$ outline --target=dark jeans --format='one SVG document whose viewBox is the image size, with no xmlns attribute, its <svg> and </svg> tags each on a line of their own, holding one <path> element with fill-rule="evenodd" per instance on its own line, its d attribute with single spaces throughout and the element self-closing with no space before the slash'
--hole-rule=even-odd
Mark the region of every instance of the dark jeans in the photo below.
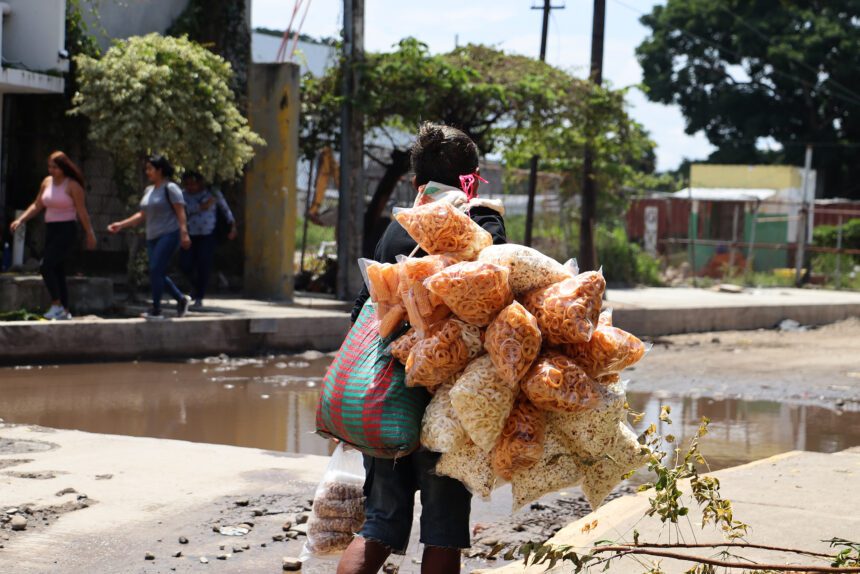
<svg viewBox="0 0 860 574">
<path fill-rule="evenodd" d="M 191 283 L 193 288 L 193 297 L 201 303 L 205 295 L 214 259 L 214 255 L 217 242 L 214 233 L 207 235 L 191 235 L 191 249 L 180 251 L 180 267 Z"/>
<path fill-rule="evenodd" d="M 77 233 L 77 221 L 66 221 L 64 222 L 52 222 L 46 223 L 45 242 L 45 247 L 40 271 L 52 300 L 59 300 L 67 310 L 69 304 L 65 268 L 65 264 L 69 254 L 76 241 Z"/>
<path fill-rule="evenodd" d="M 180 232 L 177 230 L 147 241 L 147 251 L 149 259 L 150 280 L 152 293 L 153 307 L 155 311 L 161 311 L 161 300 L 165 288 L 178 302 L 182 300 L 184 295 L 167 275 L 167 271 L 170 261 L 180 244 Z"/>
</svg>

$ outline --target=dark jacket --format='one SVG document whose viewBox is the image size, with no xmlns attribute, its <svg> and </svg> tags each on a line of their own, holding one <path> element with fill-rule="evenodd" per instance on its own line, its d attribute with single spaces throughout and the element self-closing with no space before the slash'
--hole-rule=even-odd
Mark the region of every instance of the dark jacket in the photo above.
<svg viewBox="0 0 860 574">
<path fill-rule="evenodd" d="M 374 260 L 383 263 L 396 263 L 397 255 L 409 255 L 417 245 L 402 226 L 397 221 L 392 221 L 381 238 L 375 249 Z M 503 217 L 496 211 L 486 207 L 477 206 L 470 209 L 470 215 L 473 220 L 492 235 L 494 244 L 503 244 L 507 242 L 506 233 Z M 356 319 L 369 296 L 366 284 L 360 292 L 355 302 L 351 317 L 353 323 Z M 420 249 L 416 254 L 417 257 L 424 257 L 427 253 Z"/>
</svg>

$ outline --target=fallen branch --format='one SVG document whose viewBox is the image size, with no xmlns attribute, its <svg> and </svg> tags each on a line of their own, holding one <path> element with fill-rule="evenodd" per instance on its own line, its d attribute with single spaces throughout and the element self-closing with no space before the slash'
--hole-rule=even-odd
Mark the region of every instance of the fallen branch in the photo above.
<svg viewBox="0 0 860 574">
<path fill-rule="evenodd" d="M 660 544 L 640 543 L 631 545 L 631 547 L 644 548 L 719 548 L 723 547 L 736 548 L 748 548 L 782 552 L 823 558 L 829 560 L 834 558 L 832 554 L 821 553 L 804 550 L 764 545 L 745 543 L 728 542 L 726 543 L 708 543 L 686 544 Z"/>
<path fill-rule="evenodd" d="M 692 562 L 731 569 L 737 569 L 784 572 L 831 573 L 860 573 L 860 567 L 843 567 L 800 565 L 754 564 L 732 562 L 704 557 L 686 555 L 678 553 L 633 546 L 599 546 L 592 549 L 591 553 L 596 554 L 606 552 L 615 552 L 625 555 L 646 555 L 673 559 L 681 561 Z"/>
</svg>

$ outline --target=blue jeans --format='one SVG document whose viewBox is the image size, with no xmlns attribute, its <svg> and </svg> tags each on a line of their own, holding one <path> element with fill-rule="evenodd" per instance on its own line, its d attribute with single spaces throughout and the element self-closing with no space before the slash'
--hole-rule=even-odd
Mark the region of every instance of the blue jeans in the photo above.
<svg viewBox="0 0 860 574">
<path fill-rule="evenodd" d="M 471 494 L 460 481 L 435 474 L 435 467 L 441 454 L 422 449 L 395 460 L 363 456 L 366 475 L 364 488 L 366 521 L 360 533 L 363 538 L 378 542 L 389 548 L 396 554 L 404 554 L 409 541 L 413 517 L 415 491 L 419 489 L 421 498 L 420 542 L 429 546 L 448 548 L 468 548 L 470 544 L 469 524 L 471 504 Z"/>
<path fill-rule="evenodd" d="M 182 293 L 167 275 L 167 271 L 170 261 L 180 244 L 180 231 L 177 230 L 147 241 L 147 251 L 149 259 L 150 280 L 153 304 L 153 309 L 157 312 L 161 310 L 161 300 L 165 288 L 179 302 L 185 297 Z"/>
<path fill-rule="evenodd" d="M 201 303 L 205 295 L 214 259 L 214 254 L 217 243 L 214 233 L 207 235 L 191 235 L 191 249 L 180 251 L 180 267 L 193 286 L 193 297 Z"/>
</svg>

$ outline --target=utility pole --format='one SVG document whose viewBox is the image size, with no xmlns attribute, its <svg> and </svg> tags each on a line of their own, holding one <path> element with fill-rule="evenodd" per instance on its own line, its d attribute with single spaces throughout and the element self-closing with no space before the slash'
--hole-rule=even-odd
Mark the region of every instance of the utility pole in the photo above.
<svg viewBox="0 0 860 574">
<path fill-rule="evenodd" d="M 534 215 L 534 207 L 537 183 L 537 178 L 539 155 L 533 155 L 530 164 L 530 172 L 528 186 L 528 198 L 524 243 L 527 247 L 532 245 L 532 235 Z M 551 6 L 551 0 L 544 0 L 543 7 L 533 6 L 533 10 L 540 9 L 543 11 L 541 44 L 540 51 L 540 61 L 545 62 L 548 28 L 550 11 L 554 9 L 563 9 L 565 6 Z"/>
<path fill-rule="evenodd" d="M 341 172 L 338 208 L 337 241 L 338 270 L 337 279 L 337 297 L 342 300 L 350 300 L 357 295 L 362 283 L 357 261 L 361 253 L 365 204 L 365 191 L 363 165 L 364 116 L 355 102 L 362 81 L 358 65 L 364 58 L 364 0 L 344 0 L 343 89 L 345 100 L 342 110 L 342 123 L 340 168 Z"/>
<path fill-rule="evenodd" d="M 795 270 L 796 272 L 795 283 L 797 287 L 802 287 L 802 277 L 805 255 L 805 246 L 808 236 L 807 225 L 809 209 L 808 196 L 808 187 L 810 184 L 812 157 L 813 150 L 811 145 L 807 143 L 805 154 L 802 189 L 802 203 L 798 213 L 797 228 L 797 236 Z"/>
<path fill-rule="evenodd" d="M 580 269 L 584 271 L 596 269 L 597 265 L 596 247 L 594 240 L 594 230 L 596 213 L 597 193 L 594 169 L 593 128 L 592 122 L 588 119 L 587 126 L 587 141 L 583 161 L 583 175 L 580 236 L 580 250 L 579 257 Z M 599 86 L 602 82 L 603 53 L 605 18 L 605 0 L 594 0 L 594 7 L 591 58 L 590 81 Z"/>
</svg>

